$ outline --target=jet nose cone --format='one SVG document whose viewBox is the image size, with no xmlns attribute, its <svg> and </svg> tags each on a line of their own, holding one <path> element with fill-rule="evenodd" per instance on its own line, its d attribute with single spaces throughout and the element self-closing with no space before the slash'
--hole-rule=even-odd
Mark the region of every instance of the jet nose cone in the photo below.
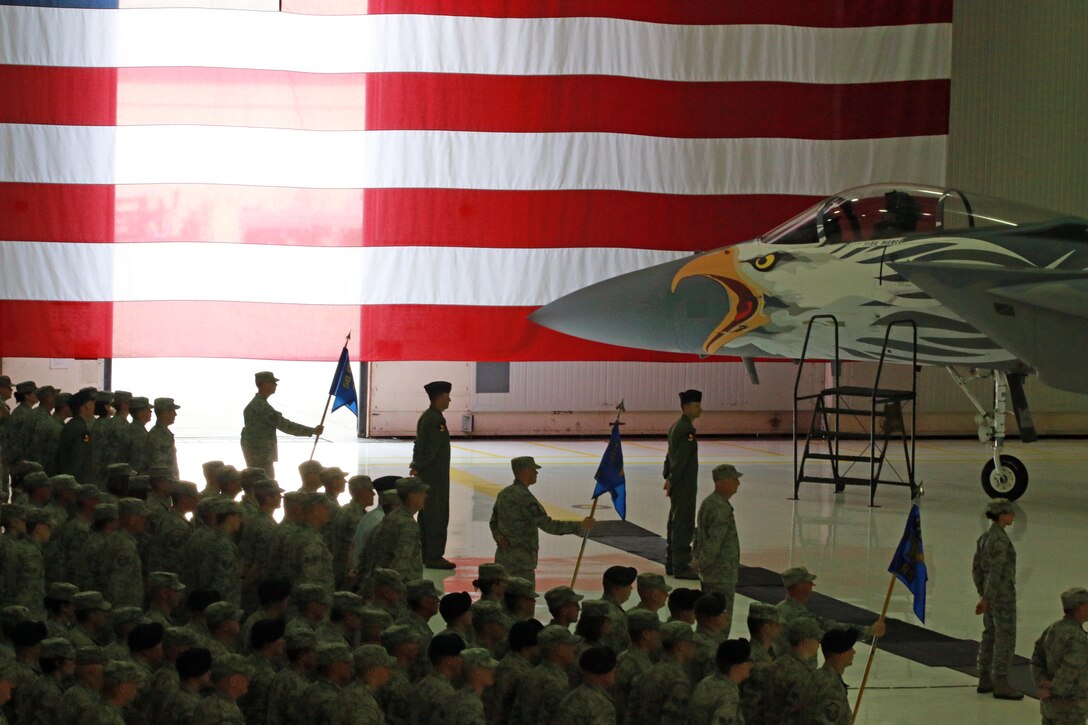
<svg viewBox="0 0 1088 725">
<path fill-rule="evenodd" d="M 670 291 L 673 277 L 692 257 L 688 257 L 609 279 L 574 292 L 545 305 L 530 316 L 531 320 L 545 327 L 577 337 L 610 344 L 667 352 L 701 354 L 704 340 L 720 321 L 730 302 L 722 286 L 706 278 L 690 278 L 679 286 L 675 294 Z"/>
</svg>

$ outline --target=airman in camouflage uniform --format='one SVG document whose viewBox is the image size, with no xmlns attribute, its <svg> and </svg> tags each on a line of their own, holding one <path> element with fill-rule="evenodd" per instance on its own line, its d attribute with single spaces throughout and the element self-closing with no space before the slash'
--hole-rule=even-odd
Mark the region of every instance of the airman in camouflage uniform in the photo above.
<svg viewBox="0 0 1088 725">
<path fill-rule="evenodd" d="M 261 619 L 256 622 L 248 633 L 246 650 L 251 652 L 247 659 L 254 673 L 247 693 L 239 701 L 239 706 L 245 716 L 247 725 L 263 725 L 267 722 L 270 688 L 277 671 L 277 664 L 283 658 L 285 627 L 282 619 Z"/>
<path fill-rule="evenodd" d="M 172 398 L 155 398 L 154 405 L 156 423 L 149 432 L 145 445 L 148 469 L 158 466 L 167 468 L 174 479 L 180 478 L 174 434 L 168 428 L 174 423 L 179 407 Z"/>
<path fill-rule="evenodd" d="M 183 627 L 166 627 L 163 633 L 164 664 L 155 671 L 147 687 L 150 713 L 153 723 L 167 718 L 167 703 L 173 695 L 181 690 L 181 674 L 183 658 L 191 650 L 201 649 L 207 657 L 207 665 L 195 676 L 208 675 L 210 667 L 210 653 L 203 646 L 203 640 L 190 629 Z M 185 711 L 186 721 L 197 703 L 193 703 L 192 707 Z M 178 712 L 176 706 L 171 712 Z"/>
<path fill-rule="evenodd" d="M 656 613 L 643 609 L 638 609 L 627 612 L 627 623 L 632 645 L 618 656 L 613 694 L 616 711 L 623 717 L 628 710 L 627 706 L 636 679 L 651 668 L 661 649 L 661 623 Z"/>
<path fill-rule="evenodd" d="M 713 468 L 714 491 L 704 499 L 699 508 L 692 557 L 693 568 L 698 572 L 703 592 L 716 592 L 722 596 L 731 618 L 740 564 L 740 549 L 733 508 L 730 500 L 737 492 L 742 474 L 731 465 L 723 464 Z"/>
<path fill-rule="evenodd" d="M 335 581 L 332 556 L 320 531 L 328 524 L 329 515 L 324 496 L 318 493 L 304 492 L 299 496 L 299 503 L 304 519 L 304 525 L 292 529 L 288 539 L 283 544 L 286 550 L 284 554 L 284 574 L 297 585 L 313 583 L 321 586 L 330 591 L 334 591 Z"/>
<path fill-rule="evenodd" d="M 582 654 L 579 660 L 581 683 L 564 697 L 556 708 L 555 722 L 583 725 L 604 725 L 618 722 L 616 708 L 608 694 L 615 682 L 616 655 L 609 647 L 593 647 Z"/>
<path fill-rule="evenodd" d="M 972 566 L 972 577 L 980 599 L 975 612 L 983 616 L 984 628 L 980 644 L 977 665 L 980 674 L 977 691 L 981 693 L 992 692 L 996 699 L 1020 700 L 1024 696 L 1008 686 L 1007 677 L 1008 667 L 1013 657 L 1016 637 L 1016 550 L 1004 529 L 1015 521 L 1016 513 L 1010 502 L 1004 499 L 994 499 L 987 505 L 986 516 L 994 523 L 978 540 Z"/>
<path fill-rule="evenodd" d="M 216 526 L 203 542 L 202 553 L 197 571 L 194 587 L 212 589 L 219 591 L 224 600 L 237 606 L 241 605 L 241 583 L 237 547 L 232 537 L 242 526 L 241 508 L 235 502 L 228 499 L 218 499 L 211 504 L 212 513 L 216 518 Z"/>
<path fill-rule="evenodd" d="M 803 716 L 800 701 L 801 689 L 816 669 L 815 662 L 823 632 L 817 622 L 813 618 L 801 617 L 789 623 L 784 629 L 791 647 L 773 661 L 766 674 L 766 688 L 763 700 L 763 710 L 767 723 L 801 723 Z"/>
<path fill-rule="evenodd" d="M 152 409 L 150 401 L 145 397 L 132 397 L 129 403 L 129 410 L 133 419 L 115 433 L 117 448 L 116 458 L 118 462 L 128 463 L 131 467 L 141 473 L 150 473 L 148 458 L 147 441 L 148 435 L 147 424 L 151 421 Z"/>
<path fill-rule="evenodd" d="M 701 414 L 702 392 L 697 390 L 686 390 L 679 394 L 682 414 L 671 426 L 668 433 L 668 452 L 663 465 L 664 488 L 670 502 L 670 508 L 667 527 L 666 573 L 681 579 L 698 579 L 690 566 L 692 541 L 695 534 L 695 523 L 698 482 L 698 443 L 693 423 Z"/>
<path fill-rule="evenodd" d="M 808 609 L 807 604 L 812 592 L 816 575 L 811 573 L 804 567 L 794 567 L 782 572 L 783 585 L 787 591 L 787 597 L 777 605 L 778 613 L 784 627 L 796 619 L 804 617 L 815 621 L 821 632 L 831 629 L 849 629 L 856 632 L 860 641 L 871 643 L 874 637 L 882 637 L 887 629 L 883 620 L 879 620 L 870 626 L 859 626 L 841 623 L 818 615 Z M 783 629 L 775 645 L 776 654 L 787 651 L 790 647 L 785 629 Z M 815 652 L 811 664 L 816 665 Z"/>
<path fill-rule="evenodd" d="M 352 682 L 342 689 L 333 708 L 332 725 L 375 725 L 387 722 L 374 695 L 389 679 L 396 662 L 380 645 L 365 645 L 353 651 L 352 655 L 355 675 Z"/>
<path fill-rule="evenodd" d="M 236 654 L 229 654 L 213 659 L 211 673 L 215 690 L 197 706 L 190 721 L 192 725 L 245 725 L 245 720 L 236 700 L 246 692 L 253 672 L 245 658 Z"/>
<path fill-rule="evenodd" d="M 423 559 L 427 568 L 454 569 L 455 565 L 444 558 L 447 536 L 449 513 L 450 434 L 443 413 L 449 407 L 452 385 L 445 381 L 434 381 L 424 386 L 431 404 L 418 420 L 409 475 L 420 479 L 430 487 L 430 504 L 419 516 Z"/>
<path fill-rule="evenodd" d="M 535 572 L 538 561 L 540 529 L 552 535 L 583 534 L 593 526 L 594 519 L 586 517 L 582 522 L 560 521 L 549 517 L 529 488 L 537 482 L 539 466 L 532 457 L 524 456 L 512 459 L 511 464 L 515 480 L 500 492 L 493 507 L 490 522 L 491 533 L 496 543 L 495 562 L 503 566 L 511 576 L 520 576 L 535 584 Z"/>
<path fill-rule="evenodd" d="M 421 651 L 425 651 L 422 646 L 422 639 L 416 630 L 404 625 L 395 625 L 382 632 L 381 643 L 387 652 L 396 659 L 396 663 L 388 681 L 377 689 L 376 697 L 389 725 L 405 725 L 409 722 L 412 693 L 412 684 L 409 678 L 409 669 L 417 662 Z"/>
<path fill-rule="evenodd" d="M 821 644 L 825 660 L 824 664 L 813 673 L 801 689 L 799 700 L 805 722 L 814 725 L 851 725 L 852 713 L 847 694 L 847 688 L 842 678 L 843 671 L 852 664 L 855 652 L 853 646 L 857 639 L 857 632 L 845 629 L 832 629 L 824 633 Z"/>
<path fill-rule="evenodd" d="M 276 435 L 277 430 L 293 436 L 305 437 L 320 435 L 323 431 L 323 426 L 310 427 L 293 422 L 287 419 L 270 405 L 267 398 L 276 392 L 278 380 L 271 372 L 263 371 L 255 374 L 256 394 L 244 409 L 244 426 L 241 432 L 241 448 L 247 466 L 262 468 L 269 478 L 275 478 L 274 464 L 278 459 L 278 449 Z"/>
<path fill-rule="evenodd" d="M 750 651 L 749 643 L 743 638 L 723 641 L 715 654 L 715 672 L 702 680 L 693 690 L 691 700 L 691 725 L 744 725 L 745 721 L 740 708 L 740 696 L 739 687 L 747 678 L 751 668 Z"/>
<path fill-rule="evenodd" d="M 400 573 L 404 582 L 422 578 L 424 563 L 422 547 L 420 543 L 420 528 L 413 516 L 427 505 L 430 489 L 420 478 L 408 477 L 397 480 L 397 491 L 403 505 L 384 517 L 368 545 L 368 560 L 373 562 L 374 567 L 388 568 Z"/>
<path fill-rule="evenodd" d="M 104 597 L 116 607 L 137 607 L 142 609 L 144 604 L 144 593 L 143 570 L 136 535 L 142 532 L 146 521 L 146 508 L 143 501 L 133 498 L 123 498 L 117 504 L 120 528 L 104 538 L 98 554 L 99 560 L 98 570 L 100 586 Z"/>
<path fill-rule="evenodd" d="M 71 475 L 82 484 L 97 484 L 93 459 L 94 441 L 90 425 L 94 419 L 95 393 L 94 388 L 84 388 L 70 397 L 69 404 L 73 417 L 66 422 L 60 436 L 57 453 L 57 472 Z"/>
<path fill-rule="evenodd" d="M 70 516 L 69 509 L 75 497 L 75 493 L 79 485 L 74 478 L 66 474 L 60 474 L 50 477 L 49 484 L 53 491 L 53 498 L 43 508 L 48 512 L 53 523 L 55 534 L 66 523 Z"/>
<path fill-rule="evenodd" d="M 257 505 L 253 512 L 245 515 L 238 550 L 239 565 L 244 575 L 242 586 L 242 597 L 243 609 L 252 610 L 258 606 L 257 589 L 260 581 L 269 577 L 265 569 L 266 556 L 277 534 L 277 525 L 273 517 L 274 512 L 279 509 L 282 500 L 283 490 L 276 482 L 262 476 L 261 479 L 252 484 L 252 493 Z M 243 506 L 243 511 L 249 510 L 249 506 Z"/>
<path fill-rule="evenodd" d="M 541 654 L 541 662 L 530 670 L 523 678 L 515 693 L 510 722 L 515 723 L 539 723 L 552 722 L 561 701 L 571 689 L 570 671 L 575 662 L 575 648 L 582 640 L 563 627 L 556 625 L 550 625 L 538 632 L 537 639 Z"/>
<path fill-rule="evenodd" d="M 109 643 L 110 635 L 108 624 L 112 605 L 106 601 L 99 591 L 80 591 L 73 599 L 77 622 L 70 630 L 68 637 L 77 648 L 90 646 L 101 647 Z"/>
<path fill-rule="evenodd" d="M 306 713 L 313 722 L 330 723 L 334 715 L 338 698 L 343 688 L 350 682 L 354 675 L 354 667 L 351 651 L 347 645 L 342 642 L 336 643 L 319 644 L 316 650 L 318 673 L 315 679 L 302 694 L 299 703 L 300 710 Z"/>
<path fill-rule="evenodd" d="M 9 444 L 6 448 L 6 454 L 13 463 L 22 460 L 29 460 L 26 455 L 29 441 L 31 428 L 36 418 L 33 410 L 38 401 L 36 384 L 32 381 L 25 381 L 15 385 L 15 396 L 17 404 L 10 414 L 10 419 L 7 425 L 7 440 Z"/>
<path fill-rule="evenodd" d="M 355 581 L 348 581 L 347 577 L 352 568 L 352 541 L 359 523 L 369 507 L 374 504 L 375 492 L 372 480 L 369 476 L 357 475 L 350 478 L 346 483 L 352 500 L 346 505 L 337 509 L 328 529 L 329 533 L 328 540 L 334 564 L 334 573 L 337 587 L 341 589 L 351 589 Z"/>
<path fill-rule="evenodd" d="M 211 687 L 212 654 L 206 649 L 201 647 L 195 647 L 178 655 L 176 666 L 179 682 L 178 687 L 166 696 L 160 709 L 160 718 L 163 725 L 189 725 L 193 714 L 202 701 L 201 691 Z"/>
<path fill-rule="evenodd" d="M 608 615 L 613 625 L 610 633 L 603 638 L 601 644 L 608 646 L 618 655 L 629 647 L 630 643 L 626 614 L 623 606 L 630 598 L 638 572 L 634 567 L 612 566 L 605 571 L 602 578 L 603 594 L 601 601 L 605 602 Z"/>
<path fill-rule="evenodd" d="M 123 459 L 122 454 L 125 432 L 130 424 L 129 417 L 132 394 L 126 391 L 114 391 L 112 397 L 112 405 L 115 410 L 114 415 L 104 420 L 97 426 L 98 440 L 99 479 L 103 479 L 106 467 L 115 463 L 131 463 Z"/>
<path fill-rule="evenodd" d="M 51 386 L 46 385 L 38 390 L 39 406 L 33 410 L 34 415 L 29 424 L 25 457 L 29 460 L 40 462 L 45 472 L 51 476 L 56 474 L 56 454 L 60 433 L 63 428 L 64 421 L 54 416 L 52 412 L 56 404 L 58 391 Z"/>
<path fill-rule="evenodd" d="M 102 703 L 103 670 L 107 660 L 103 650 L 96 646 L 79 646 L 76 651 L 76 682 L 66 690 L 58 702 L 55 712 L 55 723 L 81 723 L 90 722 Z"/>
<path fill-rule="evenodd" d="M 487 721 L 482 697 L 485 691 L 495 683 L 495 672 L 499 663 L 486 648 L 470 648 L 462 651 L 461 656 L 463 662 L 462 671 L 464 686 L 455 693 L 444 714 L 444 724 L 449 725 L 486 725 Z"/>
<path fill-rule="evenodd" d="M 4 606 L 15 605 L 26 606 L 37 620 L 44 621 L 45 615 L 43 604 L 45 593 L 45 564 L 41 547 L 48 542 L 52 531 L 52 523 L 48 513 L 41 509 L 32 509 L 26 512 L 25 518 L 27 530 L 25 538 L 14 541 L 4 561 Z"/>
<path fill-rule="evenodd" d="M 1031 671 L 1039 693 L 1043 725 L 1083 725 L 1088 715 L 1088 636 L 1082 627 L 1088 619 L 1088 590 L 1077 586 L 1060 594 L 1064 617 L 1046 628 L 1034 646 L 1031 661 Z"/>
<path fill-rule="evenodd" d="M 103 673 L 103 696 L 101 704 L 92 721 L 93 725 L 123 725 L 127 722 L 140 722 L 135 719 L 130 720 L 126 718 L 125 709 L 133 700 L 146 679 L 145 672 L 131 660 L 113 660 L 105 665 Z"/>
<path fill-rule="evenodd" d="M 13 391 L 12 384 L 9 376 L 0 374 L 0 500 L 7 501 L 9 497 L 9 478 L 10 466 L 13 461 L 9 454 L 10 442 L 10 419 L 11 411 L 7 401 L 11 398 Z"/>
<path fill-rule="evenodd" d="M 725 608 L 725 601 L 718 594 L 704 594 L 697 599 L 695 605 L 696 626 L 694 636 L 695 652 L 689 667 L 693 685 L 697 684 L 704 678 L 716 672 L 715 658 L 717 650 L 721 643 L 726 640 L 729 626 L 729 616 Z"/>
<path fill-rule="evenodd" d="M 66 638 L 51 638 L 41 641 L 40 658 L 43 673 L 20 693 L 17 713 L 17 722 L 33 725 L 51 725 L 55 722 L 53 717 L 68 680 L 75 673 L 75 649 Z"/>
<path fill-rule="evenodd" d="M 762 699 L 766 695 L 768 671 L 774 658 L 773 644 L 781 629 L 781 625 L 776 606 L 754 602 L 749 607 L 747 622 L 750 636 L 751 654 L 753 665 L 749 678 L 741 685 L 741 707 L 747 725 L 762 725 L 771 723 L 764 718 Z"/>
<path fill-rule="evenodd" d="M 269 700 L 268 721 L 269 725 L 307 725 L 310 721 L 306 713 L 298 712 L 297 704 L 302 694 L 310 683 L 309 676 L 316 665 L 316 638 L 311 630 L 303 629 L 287 630 L 285 637 L 285 647 L 289 664 L 277 673 L 269 688 Z"/>
<path fill-rule="evenodd" d="M 484 692 L 483 701 L 488 723 L 509 722 L 515 694 L 522 681 L 534 665 L 538 657 L 537 637 L 543 626 L 536 619 L 514 623 L 510 630 L 508 638 L 509 652 L 500 660 L 496 670 L 494 684 Z"/>
<path fill-rule="evenodd" d="M 661 635 L 665 653 L 660 661 L 634 679 L 627 705 L 626 718 L 627 725 L 687 725 L 692 685 L 687 668 L 694 652 L 693 633 L 691 627 L 683 622 L 668 622 L 661 627 Z"/>
<path fill-rule="evenodd" d="M 243 611 L 230 601 L 217 601 L 207 606 L 203 613 L 210 635 L 204 644 L 210 651 L 214 659 L 218 659 L 228 654 L 238 653 L 237 640 L 240 631 Z"/>
<path fill-rule="evenodd" d="M 463 640 L 454 633 L 440 633 L 433 638 L 428 648 L 428 657 L 433 667 L 432 671 L 415 685 L 412 692 L 409 722 L 419 725 L 441 720 L 453 700 L 456 691 L 451 683 L 459 677 L 462 669 L 461 653 L 466 648 Z"/>
</svg>

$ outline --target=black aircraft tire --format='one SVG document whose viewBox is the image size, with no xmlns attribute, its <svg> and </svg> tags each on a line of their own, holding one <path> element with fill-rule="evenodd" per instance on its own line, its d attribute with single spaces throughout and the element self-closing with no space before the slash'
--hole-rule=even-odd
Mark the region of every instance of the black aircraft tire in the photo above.
<svg viewBox="0 0 1088 725">
<path fill-rule="evenodd" d="M 993 459 L 988 460 L 981 472 L 981 483 L 986 494 L 991 498 L 1005 498 L 1011 501 L 1019 499 L 1027 490 L 1029 479 L 1027 468 L 1018 458 L 1008 455 L 1001 455 L 1002 467 L 1012 476 L 1007 483 L 1001 484 L 996 474 L 996 469 Z"/>
</svg>

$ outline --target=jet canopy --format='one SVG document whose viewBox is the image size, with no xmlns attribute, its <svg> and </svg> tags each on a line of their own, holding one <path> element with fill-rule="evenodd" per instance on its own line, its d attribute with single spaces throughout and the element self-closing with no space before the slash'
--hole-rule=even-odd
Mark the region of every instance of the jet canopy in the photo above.
<svg viewBox="0 0 1088 725">
<path fill-rule="evenodd" d="M 1062 217 L 1057 212 L 999 198 L 964 192 L 954 189 L 911 184 L 876 184 L 852 188 L 827 198 L 772 230 L 760 238 L 762 242 L 770 244 L 805 245 L 836 244 L 895 238 L 988 228 L 1005 228 L 1038 223 Z"/>
</svg>

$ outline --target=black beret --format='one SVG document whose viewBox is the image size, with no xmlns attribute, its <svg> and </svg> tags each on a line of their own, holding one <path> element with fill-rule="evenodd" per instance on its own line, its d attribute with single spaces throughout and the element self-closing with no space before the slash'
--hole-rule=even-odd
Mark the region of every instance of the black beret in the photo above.
<svg viewBox="0 0 1088 725">
<path fill-rule="evenodd" d="M 286 599 L 290 596 L 292 588 L 290 580 L 282 577 L 274 577 L 272 578 L 262 579 L 258 585 L 257 593 L 259 601 L 263 604 L 267 604 L 275 602 L 280 602 Z"/>
<path fill-rule="evenodd" d="M 436 634 L 428 646 L 428 657 L 433 660 L 443 657 L 458 657 L 466 647 L 465 642 L 458 634 L 452 633 Z"/>
<path fill-rule="evenodd" d="M 194 648 L 181 653 L 176 660 L 176 668 L 181 678 L 198 678 L 211 670 L 212 658 L 210 651 L 205 648 Z"/>
<path fill-rule="evenodd" d="M 725 612 L 726 604 L 723 597 L 715 593 L 708 593 L 701 596 L 696 600 L 694 608 L 696 616 L 717 616 Z"/>
<path fill-rule="evenodd" d="M 700 390 L 690 389 L 679 393 L 679 397 L 681 405 L 690 403 L 701 402 L 703 393 Z"/>
<path fill-rule="evenodd" d="M 471 596 L 466 592 L 460 592 L 447 594 L 441 598 L 439 605 L 439 612 L 442 618 L 447 621 L 454 619 L 463 615 L 470 610 L 472 603 Z"/>
<path fill-rule="evenodd" d="M 669 608 L 685 611 L 693 610 L 698 599 L 703 594 L 700 590 L 682 587 L 674 589 L 669 595 L 668 600 Z"/>
<path fill-rule="evenodd" d="M 638 570 L 632 567 L 617 566 L 613 566 L 604 571 L 603 580 L 606 585 L 619 586 L 632 585 L 637 578 Z"/>
<path fill-rule="evenodd" d="M 128 647 L 131 652 L 140 652 L 151 649 L 163 641 L 164 628 L 160 623 L 151 622 L 136 625 L 129 633 L 127 640 Z"/>
<path fill-rule="evenodd" d="M 187 601 L 187 608 L 191 611 L 202 612 L 211 604 L 222 600 L 222 596 L 217 590 L 207 589 L 196 589 L 189 593 Z"/>
<path fill-rule="evenodd" d="M 376 492 L 382 492 L 390 490 L 395 490 L 396 486 L 396 481 L 399 480 L 400 476 L 392 475 L 387 476 L 383 476 L 373 480 L 373 485 Z"/>
<path fill-rule="evenodd" d="M 70 396 L 68 404 L 71 410 L 75 411 L 88 401 L 94 399 L 95 390 L 92 388 L 84 388 L 75 393 Z"/>
<path fill-rule="evenodd" d="M 581 669 L 592 674 L 599 675 L 604 675 L 614 670 L 616 666 L 617 658 L 615 653 L 610 647 L 591 647 L 582 654 L 579 660 L 579 665 Z"/>
<path fill-rule="evenodd" d="M 544 625 L 536 619 L 530 619 L 515 622 L 510 628 L 508 636 L 508 642 L 512 650 L 517 651 L 537 645 L 537 635 L 542 630 Z"/>
<path fill-rule="evenodd" d="M 749 661 L 751 658 L 751 647 L 749 642 L 744 638 L 727 640 L 719 644 L 716 654 L 716 662 L 720 671 L 726 672 L 729 667 Z"/>
<path fill-rule="evenodd" d="M 46 626 L 43 622 L 37 621 L 27 620 L 16 623 L 10 627 L 10 639 L 15 646 L 22 647 L 31 647 L 39 644 L 48 637 L 48 631 Z"/>
<path fill-rule="evenodd" d="M 452 390 L 452 383 L 445 381 L 434 381 L 425 385 L 424 388 L 430 399 L 434 399 L 444 393 L 450 393 Z"/>
<path fill-rule="evenodd" d="M 842 653 L 846 652 L 852 648 L 858 639 L 858 634 L 855 630 L 843 628 L 834 628 L 826 631 L 821 640 L 821 646 L 825 653 Z"/>
<path fill-rule="evenodd" d="M 267 645 L 284 637 L 286 627 L 285 622 L 281 619 L 261 619 L 254 624 L 250 632 L 250 642 L 253 650 L 258 650 Z"/>
</svg>

